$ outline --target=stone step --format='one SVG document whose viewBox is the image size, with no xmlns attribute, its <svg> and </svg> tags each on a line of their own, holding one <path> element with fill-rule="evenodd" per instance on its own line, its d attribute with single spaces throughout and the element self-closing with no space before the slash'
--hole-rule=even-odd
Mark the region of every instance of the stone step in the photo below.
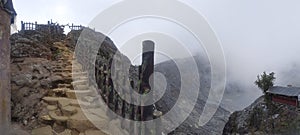
<svg viewBox="0 0 300 135">
<path fill-rule="evenodd" d="M 79 72 L 75 73 L 71 73 L 72 77 L 78 77 L 87 76 L 87 72 Z"/>
<path fill-rule="evenodd" d="M 60 116 L 56 114 L 58 112 L 54 111 L 49 111 L 49 115 L 51 119 L 55 120 L 57 122 L 66 122 L 69 118 L 66 116 Z"/>
<path fill-rule="evenodd" d="M 58 88 L 72 88 L 72 85 L 70 84 L 58 84 Z"/>
<path fill-rule="evenodd" d="M 78 63 L 77 59 L 76 59 L 72 61 L 75 63 Z"/>
<path fill-rule="evenodd" d="M 74 86 L 73 84 L 74 90 L 85 90 L 89 89 L 89 86 L 87 85 L 76 85 Z"/>
<path fill-rule="evenodd" d="M 61 108 L 61 110 L 64 116 L 71 116 L 77 113 L 78 111 L 76 110 L 81 109 L 79 107 L 69 106 L 65 106 Z"/>
<path fill-rule="evenodd" d="M 60 65 L 58 66 L 52 66 L 52 69 L 62 69 L 62 66 Z"/>
<path fill-rule="evenodd" d="M 91 114 L 93 114 L 101 118 L 106 119 L 108 120 L 109 118 L 107 115 L 107 110 L 104 108 L 89 108 L 84 110 L 87 110 L 85 111 Z"/>
<path fill-rule="evenodd" d="M 48 115 L 42 115 L 44 116 L 40 116 L 40 120 L 44 123 L 49 124 L 53 123 L 54 120 Z"/>
<path fill-rule="evenodd" d="M 71 78 L 73 79 L 73 81 L 85 80 L 89 80 L 89 78 L 85 76 L 77 76 L 79 77 L 75 77 Z"/>
<path fill-rule="evenodd" d="M 74 72 L 82 72 L 82 68 L 78 66 L 68 66 L 64 69 L 72 70 Z"/>
<path fill-rule="evenodd" d="M 58 73 L 53 74 L 55 75 L 61 76 L 64 77 L 70 77 L 71 78 L 72 77 L 71 73 L 67 73 L 62 72 Z"/>
<path fill-rule="evenodd" d="M 73 73 L 74 71 L 75 73 L 79 72 L 83 72 L 84 71 L 80 68 L 73 68 L 71 69 Z"/>
<path fill-rule="evenodd" d="M 84 134 L 85 135 L 107 135 L 107 134 L 100 130 L 86 130 Z"/>
<path fill-rule="evenodd" d="M 73 100 L 75 99 L 63 98 L 62 98 L 58 100 L 58 107 L 61 109 L 66 106 L 70 105 L 72 101 Z"/>
<path fill-rule="evenodd" d="M 73 118 L 67 121 L 67 127 L 71 129 L 76 130 L 80 132 L 83 132 L 87 130 L 88 129 L 96 129 L 96 127 L 87 119 Z"/>
<path fill-rule="evenodd" d="M 67 98 L 63 97 L 44 97 L 43 100 L 50 105 L 57 105 L 60 109 L 66 106 L 73 106 L 77 107 L 94 108 L 98 106 L 94 104 L 92 104 L 92 103 L 80 100 Z"/>
<path fill-rule="evenodd" d="M 88 80 L 77 80 L 79 81 L 74 81 L 70 83 L 74 86 L 75 85 L 88 85 Z"/>
<path fill-rule="evenodd" d="M 72 79 L 74 81 L 85 80 L 89 80 L 88 76 L 86 75 L 82 76 L 73 76 Z"/>
<path fill-rule="evenodd" d="M 63 73 L 67 72 L 71 73 L 72 71 L 72 69 L 54 69 L 53 72 L 60 72 L 58 73 L 63 72 Z"/>
<path fill-rule="evenodd" d="M 60 97 L 46 97 L 42 98 L 43 100 L 44 101 L 50 105 L 57 105 L 58 104 L 58 100 L 63 99 Z"/>
<path fill-rule="evenodd" d="M 66 72 L 71 73 L 72 71 L 72 69 L 62 69 L 62 72 Z"/>
<path fill-rule="evenodd" d="M 33 129 L 31 135 L 53 135 L 53 131 L 51 127 L 52 126 L 48 126 L 44 127 Z"/>
<path fill-rule="evenodd" d="M 106 129 L 108 128 L 108 120 L 106 119 L 104 119 L 93 114 L 85 113 L 81 110 L 80 109 L 77 113 L 70 117 L 71 118 L 67 121 L 67 125 L 69 129 L 75 129 L 80 132 L 85 132 L 86 130 L 93 129 L 97 129 L 97 127 L 103 128 Z M 95 122 L 96 126 L 94 124 Z M 93 120 L 93 124 L 92 122 Z"/>
<path fill-rule="evenodd" d="M 65 88 L 57 88 L 52 90 L 53 93 L 58 94 L 56 93 L 61 94 L 65 94 L 67 90 L 72 90 L 68 88 L 63 87 Z"/>
<path fill-rule="evenodd" d="M 89 103 L 93 103 L 98 100 L 99 100 L 99 96 L 94 96 L 97 95 L 97 93 L 96 93 L 94 94 L 93 95 L 93 96 L 88 96 L 80 97 L 81 100 Z"/>
<path fill-rule="evenodd" d="M 93 91 L 89 90 L 69 90 L 64 93 L 66 94 L 68 98 L 75 99 L 79 98 L 77 97 L 81 98 L 91 95 L 95 94 Z"/>
<path fill-rule="evenodd" d="M 52 111 L 57 110 L 58 109 L 57 105 L 48 105 L 47 108 L 47 110 Z"/>
<path fill-rule="evenodd" d="M 44 97 L 43 100 L 50 105 L 54 106 L 58 106 L 60 108 L 70 105 L 72 101 L 76 99 L 71 99 L 63 97 Z"/>
<path fill-rule="evenodd" d="M 81 69 L 82 71 L 83 68 L 81 64 L 72 64 L 72 69 Z"/>
<path fill-rule="evenodd" d="M 73 66 L 77 66 L 81 68 L 82 68 L 82 65 L 76 61 L 72 60 L 74 61 L 71 62 Z"/>
<path fill-rule="evenodd" d="M 56 135 L 72 135 L 72 130 L 68 129 L 66 129 L 66 130 Z"/>
<path fill-rule="evenodd" d="M 97 106 L 96 105 L 85 101 L 79 100 L 71 100 L 70 105 L 72 106 L 86 108 L 96 108 Z"/>
</svg>

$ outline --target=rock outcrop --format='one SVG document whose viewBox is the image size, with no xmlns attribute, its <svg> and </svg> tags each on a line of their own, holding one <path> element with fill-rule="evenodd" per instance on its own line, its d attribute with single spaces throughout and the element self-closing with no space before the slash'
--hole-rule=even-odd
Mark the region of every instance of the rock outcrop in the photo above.
<svg viewBox="0 0 300 135">
<path fill-rule="evenodd" d="M 223 132 L 224 135 L 239 134 L 256 134 L 260 135 L 269 134 L 281 134 L 294 135 L 299 134 L 300 120 L 300 116 L 298 111 L 295 110 L 297 108 L 286 105 L 275 103 L 268 108 L 264 99 L 264 95 L 263 97 L 258 98 L 255 102 L 248 107 L 243 110 L 235 112 L 231 115 L 228 122 L 227 122 Z"/>
</svg>

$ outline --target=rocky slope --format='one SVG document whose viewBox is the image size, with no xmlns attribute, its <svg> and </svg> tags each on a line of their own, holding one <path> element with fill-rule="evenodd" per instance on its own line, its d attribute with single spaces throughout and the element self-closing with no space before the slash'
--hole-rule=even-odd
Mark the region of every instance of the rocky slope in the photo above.
<svg viewBox="0 0 300 135">
<path fill-rule="evenodd" d="M 228 122 L 227 122 L 223 132 L 224 135 L 237 134 L 259 134 L 263 135 L 266 134 L 278 134 L 295 135 L 299 134 L 300 128 L 300 113 L 296 111 L 296 108 L 290 106 L 274 103 L 271 108 L 267 108 L 264 99 L 264 95 L 263 97 L 258 98 L 255 102 L 243 110 L 235 112 L 231 115 Z"/>
</svg>

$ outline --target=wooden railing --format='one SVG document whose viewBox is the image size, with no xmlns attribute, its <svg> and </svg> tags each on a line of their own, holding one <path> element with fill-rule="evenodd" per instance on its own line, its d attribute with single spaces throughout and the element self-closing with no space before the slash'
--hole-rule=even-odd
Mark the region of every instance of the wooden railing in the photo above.
<svg viewBox="0 0 300 135">
<path fill-rule="evenodd" d="M 37 26 L 37 22 L 34 23 L 26 22 L 21 21 L 21 30 L 35 30 Z"/>
<path fill-rule="evenodd" d="M 71 26 L 68 27 L 72 30 L 82 30 L 84 27 L 81 25 L 74 25 L 73 22 Z"/>
<path fill-rule="evenodd" d="M 101 43 L 102 39 L 93 39 L 93 36 L 89 37 L 85 37 L 83 36 L 82 40 L 78 41 L 75 53 L 77 61 L 82 65 L 84 70 L 88 73 L 90 82 L 97 90 L 108 107 L 112 111 L 124 118 L 137 121 L 144 121 L 153 119 L 160 119 L 160 116 L 155 116 L 153 110 L 154 106 L 152 105 L 147 106 L 143 107 L 134 105 L 127 102 L 119 95 L 117 91 L 124 91 L 122 96 L 126 97 L 132 101 L 137 99 L 132 94 L 133 91 L 146 92 L 140 90 L 144 90 L 144 87 L 149 87 L 142 82 L 148 82 L 148 80 L 143 78 L 139 77 L 133 82 L 134 88 L 128 86 L 127 87 L 128 83 L 123 83 L 130 78 L 125 78 L 125 71 L 121 70 L 126 64 L 126 59 L 125 61 L 121 54 L 120 56 L 116 53 L 114 49 L 110 52 L 110 48 L 106 45 L 104 45 L 108 43 L 105 41 L 102 43 L 101 48 L 106 51 L 98 51 L 97 44 Z M 156 120 L 159 122 L 152 125 L 145 127 L 142 125 L 134 125 L 133 123 L 129 123 L 130 129 L 125 129 L 130 133 L 139 134 L 144 133 L 149 133 L 153 131 L 157 135 L 161 134 L 161 120 Z M 150 54 L 144 53 L 145 57 L 143 59 L 143 64 L 137 68 L 141 70 L 144 66 L 147 71 L 137 71 L 140 76 L 144 76 L 149 79 L 151 73 L 153 73 L 153 60 L 154 56 L 153 52 Z M 120 65 L 115 67 L 121 69 L 115 69 L 115 71 L 111 73 L 112 67 L 112 58 L 116 62 L 114 63 Z M 97 57 L 92 57 L 92 54 L 97 54 Z M 129 89 L 127 88 L 131 88 L 129 92 L 124 90 Z M 113 79 L 117 82 L 112 82 Z M 147 51 L 147 48 L 143 49 Z M 91 83 L 92 82 L 97 83 L 95 84 Z M 114 117 L 110 118 L 114 120 Z M 149 59 L 147 59 L 149 55 Z M 109 114 L 109 110 L 107 113 Z"/>
<path fill-rule="evenodd" d="M 65 25 L 60 25 L 57 23 L 53 23 L 52 20 L 47 22 L 49 23 L 47 24 L 38 24 L 37 22 L 33 22 L 35 23 L 21 21 L 21 30 L 37 30 L 38 26 L 55 26 L 59 27 L 63 29 L 67 26 L 68 27 L 72 30 L 83 30 L 83 28 L 86 28 L 84 26 L 80 25 L 74 25 L 73 22 L 70 26 L 69 24 Z"/>
</svg>

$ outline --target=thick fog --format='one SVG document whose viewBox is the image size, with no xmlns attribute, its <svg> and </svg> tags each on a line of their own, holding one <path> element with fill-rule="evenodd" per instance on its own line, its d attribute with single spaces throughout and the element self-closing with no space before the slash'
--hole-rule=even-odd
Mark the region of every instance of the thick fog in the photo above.
<svg viewBox="0 0 300 135">
<path fill-rule="evenodd" d="M 256 75 L 264 71 L 270 72 L 273 71 L 277 77 L 275 85 L 284 85 L 291 84 L 295 86 L 299 86 L 299 73 L 298 75 L 300 60 L 299 62 L 300 40 L 300 10 L 298 7 L 300 6 L 300 2 L 295 0 L 288 1 L 270 0 L 266 0 L 262 1 L 258 0 L 244 1 L 239 1 L 229 0 L 221 1 L 211 0 L 213 1 L 199 2 L 194 2 L 199 4 L 199 11 L 205 15 L 218 36 L 223 46 L 226 57 L 228 76 L 232 81 L 237 81 L 246 86 L 248 91 L 259 94 L 260 92 L 253 84 L 256 78 Z M 194 3 L 190 0 L 191 6 L 196 7 Z"/>
</svg>

